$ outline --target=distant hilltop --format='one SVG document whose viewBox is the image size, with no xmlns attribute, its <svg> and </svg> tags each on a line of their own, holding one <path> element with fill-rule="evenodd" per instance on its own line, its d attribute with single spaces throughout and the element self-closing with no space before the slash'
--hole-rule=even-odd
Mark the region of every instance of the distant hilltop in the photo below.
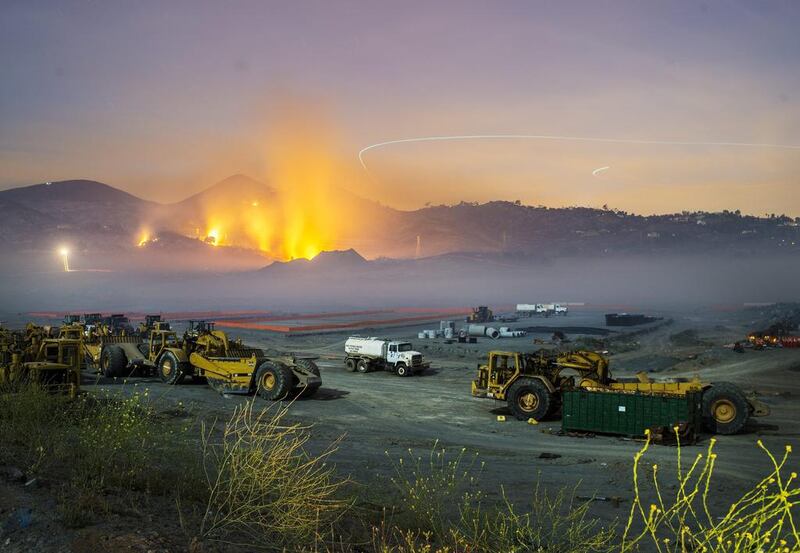
<svg viewBox="0 0 800 553">
<path fill-rule="evenodd" d="M 797 254 L 800 250 L 800 219 L 775 214 L 763 217 L 744 215 L 737 211 L 707 212 L 685 212 L 667 215 L 642 216 L 614 209 L 577 207 L 553 208 L 503 201 L 432 206 L 410 211 L 401 211 L 340 191 L 347 199 L 334 219 L 343 223 L 327 250 L 357 250 L 348 255 L 348 266 L 353 264 L 352 254 L 372 259 L 430 257 L 461 252 L 510 254 L 546 258 L 580 256 L 695 254 L 739 255 L 767 254 Z M 0 247 L 5 251 L 51 250 L 57 242 L 66 240 L 97 251 L 122 251 L 136 248 L 141 228 L 150 228 L 149 234 L 170 233 L 193 239 L 203 237 L 200 218 L 208 207 L 236 201 L 255 206 L 276 201 L 274 188 L 244 175 L 235 175 L 175 204 L 156 204 L 97 181 L 75 180 L 45 183 L 0 191 Z M 245 250 L 249 246 L 233 242 L 213 244 Z M 242 219 L 257 217 L 243 212 Z M 268 221 L 281 226 L 283 221 Z M 208 248 L 198 248 L 199 255 Z"/>
</svg>

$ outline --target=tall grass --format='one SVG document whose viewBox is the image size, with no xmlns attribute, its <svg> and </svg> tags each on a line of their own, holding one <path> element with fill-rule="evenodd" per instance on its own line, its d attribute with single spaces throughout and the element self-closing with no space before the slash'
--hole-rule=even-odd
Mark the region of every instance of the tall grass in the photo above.
<svg viewBox="0 0 800 553">
<path fill-rule="evenodd" d="M 61 455 L 60 446 L 64 444 L 59 435 L 71 420 L 69 413 L 73 403 L 68 397 L 59 395 L 54 396 L 38 386 L 32 384 L 22 387 L 8 388 L 4 386 L 0 390 L 0 444 L 0 462 L 15 466 L 30 476 L 35 476 L 49 460 Z"/>
<path fill-rule="evenodd" d="M 464 447 L 449 456 L 446 449 L 435 445 L 427 457 L 417 456 L 410 450 L 394 464 L 396 475 L 391 479 L 399 495 L 399 504 L 404 510 L 398 514 L 396 527 L 376 529 L 373 535 L 373 547 L 382 553 L 455 552 L 491 553 L 498 552 L 561 552 L 578 553 L 594 551 L 610 551 L 614 532 L 588 517 L 588 502 L 574 503 L 574 489 L 564 488 L 550 494 L 537 484 L 533 492 L 530 504 L 521 509 L 512 504 L 501 489 L 502 503 L 487 502 L 484 492 L 480 489 L 484 464 L 478 462 L 478 455 L 468 455 Z"/>
<path fill-rule="evenodd" d="M 56 483 L 64 517 L 70 526 L 79 526 L 90 522 L 95 515 L 103 514 L 107 502 L 103 497 L 109 490 L 119 497 L 121 492 L 135 491 L 171 497 L 196 491 L 202 483 L 197 443 L 191 439 L 192 422 L 177 426 L 167 418 L 159 416 L 145 390 L 128 395 L 121 391 L 114 393 L 85 394 L 74 399 L 50 393 L 33 384 L 0 394 L 0 461 L 17 467 L 29 477 L 42 476 Z"/>
<path fill-rule="evenodd" d="M 649 504 L 643 500 L 642 482 L 645 476 L 641 461 L 650 446 L 649 435 L 646 443 L 635 456 L 633 470 L 634 497 L 620 547 L 622 553 L 634 551 L 644 548 L 658 552 L 761 553 L 788 553 L 800 551 L 800 536 L 793 516 L 800 505 L 800 489 L 797 484 L 797 472 L 786 473 L 786 465 L 793 448 L 788 444 L 781 456 L 776 456 L 766 448 L 760 440 L 756 443 L 769 461 L 771 471 L 723 512 L 714 513 L 709 506 L 715 492 L 712 480 L 718 455 L 714 452 L 715 439 L 711 439 L 705 452 L 696 454 L 688 467 L 684 466 L 679 443 L 675 494 L 668 496 L 657 465 L 653 465 L 651 476 L 657 501 Z"/>
<path fill-rule="evenodd" d="M 216 441 L 214 427 L 206 428 L 203 433 L 203 465 L 209 491 L 206 507 L 200 526 L 200 539 L 244 546 L 248 549 L 278 549 L 303 545 L 317 540 L 320 529 L 325 528 L 347 508 L 348 502 L 337 494 L 345 482 L 335 477 L 334 467 L 325 461 L 335 449 L 335 444 L 319 455 L 311 455 L 304 450 L 311 435 L 305 427 L 282 423 L 288 409 L 277 404 L 273 409 L 255 410 L 251 401 L 236 409 L 231 417 L 224 425 L 221 436 Z"/>
<path fill-rule="evenodd" d="M 64 525 L 76 528 L 102 519 L 112 508 L 114 499 L 129 493 L 131 502 L 155 496 L 176 500 L 180 516 L 197 552 L 207 543 L 217 549 L 397 553 L 569 553 L 654 551 L 660 553 L 792 553 L 800 551 L 800 538 L 794 516 L 800 508 L 797 474 L 788 468 L 793 449 L 789 445 L 777 456 L 758 441 L 768 467 L 767 474 L 724 509 L 713 508 L 718 487 L 713 476 L 718 461 L 713 438 L 702 452 L 685 459 L 687 449 L 677 446 L 677 471 L 665 474 L 643 464 L 651 445 L 649 438 L 633 459 L 631 508 L 621 526 L 604 526 L 588 514 L 589 502 L 575 501 L 575 487 L 549 491 L 537 485 L 526 504 L 512 505 L 502 488 L 488 489 L 481 459 L 462 448 L 450 451 L 436 443 L 425 455 L 406 454 L 389 462 L 395 469 L 390 480 L 394 494 L 381 487 L 378 501 L 384 514 L 380 522 L 368 521 L 365 512 L 354 509 L 330 460 L 338 442 L 318 454 L 309 453 L 310 428 L 286 422 L 287 409 L 279 404 L 261 410 L 251 401 L 237 408 L 228 420 L 205 426 L 190 417 L 177 420 L 159 411 L 146 392 L 87 395 L 74 399 L 53 395 L 33 386 L 0 393 L 0 461 L 54 482 Z M 500 500 L 489 499 L 490 492 L 499 494 Z"/>
</svg>

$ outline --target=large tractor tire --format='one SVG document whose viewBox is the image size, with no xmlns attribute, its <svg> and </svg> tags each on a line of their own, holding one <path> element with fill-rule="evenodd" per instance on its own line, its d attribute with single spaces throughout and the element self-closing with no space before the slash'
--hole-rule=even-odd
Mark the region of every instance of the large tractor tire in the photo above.
<svg viewBox="0 0 800 553">
<path fill-rule="evenodd" d="M 356 366 L 356 370 L 360 373 L 366 373 L 370 371 L 370 365 L 368 361 L 364 359 L 360 359 L 362 360 L 359 360 Z"/>
<path fill-rule="evenodd" d="M 749 404 L 744 394 L 739 387 L 734 384 L 726 382 L 719 382 L 713 384 L 702 393 L 702 407 L 703 423 L 706 429 L 711 433 L 727 435 L 738 433 L 744 428 L 749 417 Z"/>
<path fill-rule="evenodd" d="M 354 372 L 356 369 L 357 363 L 355 359 L 351 358 L 347 358 L 345 361 L 345 367 L 346 371 L 350 372 Z"/>
<path fill-rule="evenodd" d="M 118 346 L 112 345 L 104 348 L 101 354 L 100 365 L 103 375 L 110 378 L 127 376 L 126 372 L 128 361 L 124 351 Z"/>
<path fill-rule="evenodd" d="M 507 393 L 507 403 L 510 410 L 515 417 L 520 420 L 527 420 L 532 418 L 538 421 L 544 419 L 550 411 L 553 400 L 552 395 L 545 385 L 539 379 L 527 378 L 520 378 L 510 387 Z"/>
<path fill-rule="evenodd" d="M 297 386 L 292 392 L 299 397 L 305 398 L 314 395 L 322 384 L 320 383 L 315 384 L 304 387 Z M 296 359 L 295 364 L 309 371 L 320 378 L 320 371 L 315 362 L 309 359 Z"/>
<path fill-rule="evenodd" d="M 265 361 L 258 369 L 256 373 L 255 384 L 257 394 L 264 399 L 272 401 L 283 400 L 289 395 L 292 389 L 294 377 L 290 368 L 280 364 Z"/>
<path fill-rule="evenodd" d="M 171 385 L 177 385 L 182 381 L 185 375 L 184 368 L 178 360 L 176 355 L 170 351 L 165 351 L 158 360 L 157 367 L 158 375 L 164 383 Z"/>
</svg>

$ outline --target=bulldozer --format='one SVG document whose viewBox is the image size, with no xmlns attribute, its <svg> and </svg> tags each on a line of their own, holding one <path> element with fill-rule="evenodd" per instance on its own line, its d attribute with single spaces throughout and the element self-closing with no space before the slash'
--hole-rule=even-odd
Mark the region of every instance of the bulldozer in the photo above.
<svg viewBox="0 0 800 553">
<path fill-rule="evenodd" d="M 181 350 L 167 349 L 159 359 L 157 366 L 159 376 L 166 384 L 179 384 L 185 376 L 205 378 L 211 387 L 221 393 L 234 393 L 249 394 L 254 392 L 266 400 L 280 400 L 290 397 L 307 397 L 313 395 L 322 384 L 319 369 L 312 359 L 292 355 L 278 356 L 266 356 L 262 350 L 243 345 L 241 340 L 230 340 L 225 332 L 215 329 L 215 323 L 206 321 L 190 321 L 190 328 L 184 333 Z"/>
<path fill-rule="evenodd" d="M 595 352 L 580 350 L 561 352 L 543 349 L 532 353 L 489 351 L 487 364 L 479 365 L 477 378 L 472 381 L 472 396 L 505 401 L 512 414 L 519 420 L 541 420 L 557 413 L 560 407 L 562 390 L 577 389 L 680 396 L 695 392 L 701 393 L 703 425 L 708 432 L 719 434 L 733 434 L 742 430 L 750 417 L 769 415 L 769 407 L 753 398 L 748 398 L 737 385 L 725 382 L 710 383 L 701 381 L 697 378 L 666 381 L 653 381 L 644 373 L 638 373 L 636 379 L 625 380 L 612 378 L 607 357 Z"/>
<path fill-rule="evenodd" d="M 49 337 L 49 330 L 33 325 L 28 325 L 24 334 L 15 335 L 7 331 L 0 335 L 0 383 L 4 388 L 16 386 L 27 383 L 33 383 L 53 392 L 65 393 L 74 398 L 80 390 L 80 379 L 82 346 L 80 338 Z"/>
</svg>

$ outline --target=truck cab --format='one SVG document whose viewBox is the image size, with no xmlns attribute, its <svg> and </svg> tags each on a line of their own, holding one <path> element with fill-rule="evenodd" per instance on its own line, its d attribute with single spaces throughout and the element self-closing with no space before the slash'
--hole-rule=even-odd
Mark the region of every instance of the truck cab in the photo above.
<svg viewBox="0 0 800 553">
<path fill-rule="evenodd" d="M 399 363 L 405 363 L 407 367 L 413 367 L 422 363 L 422 354 L 413 350 L 412 344 L 408 342 L 397 342 L 393 341 L 388 343 L 387 354 L 387 362 L 395 366 Z"/>
</svg>

